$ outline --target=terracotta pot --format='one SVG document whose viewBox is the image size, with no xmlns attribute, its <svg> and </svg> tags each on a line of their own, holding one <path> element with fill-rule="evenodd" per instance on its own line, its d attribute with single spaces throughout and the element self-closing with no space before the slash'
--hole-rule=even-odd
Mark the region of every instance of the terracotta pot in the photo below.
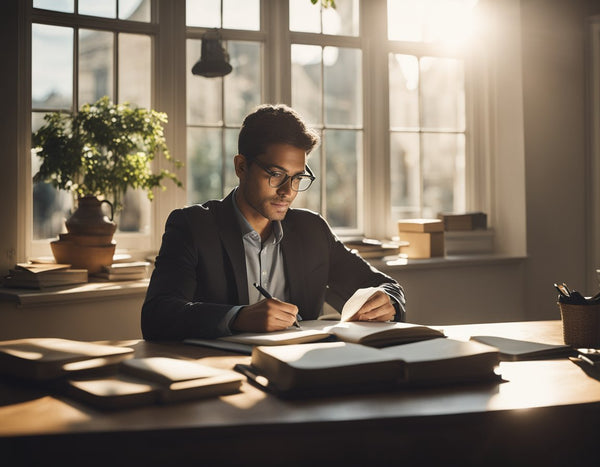
<svg viewBox="0 0 600 467">
<path fill-rule="evenodd" d="M 87 269 L 89 274 L 94 274 L 102 271 L 103 266 L 108 266 L 112 264 L 115 250 L 115 243 L 112 239 L 117 226 L 113 219 L 113 208 L 111 203 L 105 200 L 101 201 L 93 196 L 87 196 L 78 199 L 78 208 L 66 222 L 68 233 L 59 235 L 59 240 L 51 242 L 51 248 L 57 263 L 70 264 L 72 268 Z M 110 217 L 104 214 L 101 206 L 106 203 L 110 208 Z"/>
<path fill-rule="evenodd" d="M 73 269 L 87 269 L 89 274 L 94 274 L 102 272 L 104 266 L 108 266 L 112 264 L 116 245 L 114 241 L 105 245 L 80 245 L 72 241 L 63 239 L 51 242 L 51 248 L 54 256 L 57 263 L 70 264 Z"/>
</svg>

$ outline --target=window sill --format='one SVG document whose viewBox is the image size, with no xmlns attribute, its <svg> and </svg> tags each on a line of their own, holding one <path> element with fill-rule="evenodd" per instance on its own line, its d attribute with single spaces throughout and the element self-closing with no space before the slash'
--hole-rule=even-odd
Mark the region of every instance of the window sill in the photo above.
<svg viewBox="0 0 600 467">
<path fill-rule="evenodd" d="M 523 261 L 527 257 L 496 254 L 466 254 L 464 255 L 449 255 L 424 259 L 409 259 L 398 257 L 372 258 L 368 260 L 371 265 L 383 272 L 390 271 L 427 269 L 435 269 L 490 265 L 514 263 Z"/>
<path fill-rule="evenodd" d="M 0 288 L 0 301 L 15 303 L 19 308 L 42 306 L 68 304 L 118 298 L 144 297 L 149 283 L 149 279 L 134 281 L 111 282 L 105 281 L 91 281 L 87 283 L 73 286 L 38 290 Z M 523 261 L 526 257 L 492 254 L 485 254 L 481 255 L 450 255 L 425 259 L 411 259 L 392 257 L 367 259 L 371 264 L 382 272 L 409 270 L 421 270 L 504 264 Z"/>
<path fill-rule="evenodd" d="M 0 301 L 16 303 L 20 308 L 53 305 L 69 304 L 118 298 L 144 297 L 149 283 L 149 279 L 143 279 L 134 281 L 107 281 L 91 280 L 90 282 L 73 286 L 50 288 L 40 290 L 0 288 Z"/>
</svg>

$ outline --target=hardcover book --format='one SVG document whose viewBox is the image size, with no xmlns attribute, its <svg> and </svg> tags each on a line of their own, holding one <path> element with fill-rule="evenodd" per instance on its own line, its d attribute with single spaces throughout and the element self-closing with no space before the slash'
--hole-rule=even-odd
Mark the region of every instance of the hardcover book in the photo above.
<svg viewBox="0 0 600 467">
<path fill-rule="evenodd" d="M 0 374 L 4 375 L 33 380 L 47 380 L 56 378 L 80 371 L 104 368 L 108 366 L 115 365 L 124 359 L 132 357 L 134 351 L 130 348 L 57 338 L 28 338 L 24 339 L 0 341 Z"/>
<path fill-rule="evenodd" d="M 237 365 L 236 369 L 261 386 L 282 395 L 299 395 L 303 393 L 324 390 L 344 390 L 351 386 L 357 389 L 377 387 L 390 389 L 407 386 L 432 385 L 494 380 L 498 378 L 495 370 L 499 363 L 499 353 L 496 348 L 474 342 L 467 342 L 444 338 L 438 338 L 379 349 L 357 344 L 344 342 L 318 343 L 270 347 L 261 345 L 253 349 L 250 365 Z"/>
<path fill-rule="evenodd" d="M 156 403 L 170 403 L 229 394 L 238 392 L 244 379 L 242 375 L 231 370 L 219 369 L 204 365 L 195 361 L 164 357 L 148 357 L 146 358 L 135 358 L 124 361 L 120 364 L 118 373 L 104 378 L 74 378 L 67 381 L 67 395 L 100 408 L 113 409 L 134 407 Z"/>
</svg>

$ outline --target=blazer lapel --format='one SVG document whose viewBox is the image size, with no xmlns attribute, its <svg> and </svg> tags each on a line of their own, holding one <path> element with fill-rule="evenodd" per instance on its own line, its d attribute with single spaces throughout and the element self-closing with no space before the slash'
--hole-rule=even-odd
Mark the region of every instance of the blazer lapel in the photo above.
<svg viewBox="0 0 600 467">
<path fill-rule="evenodd" d="M 220 233 L 222 242 L 226 253 L 232 265 L 240 305 L 241 304 L 249 303 L 246 273 L 245 255 L 243 245 L 241 231 L 234 210 L 232 198 L 234 191 L 232 191 L 222 202 L 216 216 L 216 220 Z"/>
<path fill-rule="evenodd" d="M 303 239 L 289 223 L 284 219 L 282 223 L 283 228 L 282 249 L 287 286 L 289 290 L 290 297 L 290 301 L 296 304 L 301 311 L 306 303 L 305 294 L 306 290 L 304 282 L 305 275 L 303 269 L 306 263 L 303 257 L 306 253 L 305 249 L 302 247 Z"/>
</svg>

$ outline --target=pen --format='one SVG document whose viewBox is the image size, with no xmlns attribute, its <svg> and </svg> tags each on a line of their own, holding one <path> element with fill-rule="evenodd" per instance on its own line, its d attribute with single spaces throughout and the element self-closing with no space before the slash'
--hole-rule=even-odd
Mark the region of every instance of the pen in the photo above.
<svg viewBox="0 0 600 467">
<path fill-rule="evenodd" d="M 256 289 L 266 298 L 268 299 L 273 298 L 270 293 L 259 284 L 255 282 L 253 284 Z M 300 328 L 301 328 L 300 323 L 299 325 L 298 321 L 296 317 L 293 323 L 295 327 Z"/>
</svg>

